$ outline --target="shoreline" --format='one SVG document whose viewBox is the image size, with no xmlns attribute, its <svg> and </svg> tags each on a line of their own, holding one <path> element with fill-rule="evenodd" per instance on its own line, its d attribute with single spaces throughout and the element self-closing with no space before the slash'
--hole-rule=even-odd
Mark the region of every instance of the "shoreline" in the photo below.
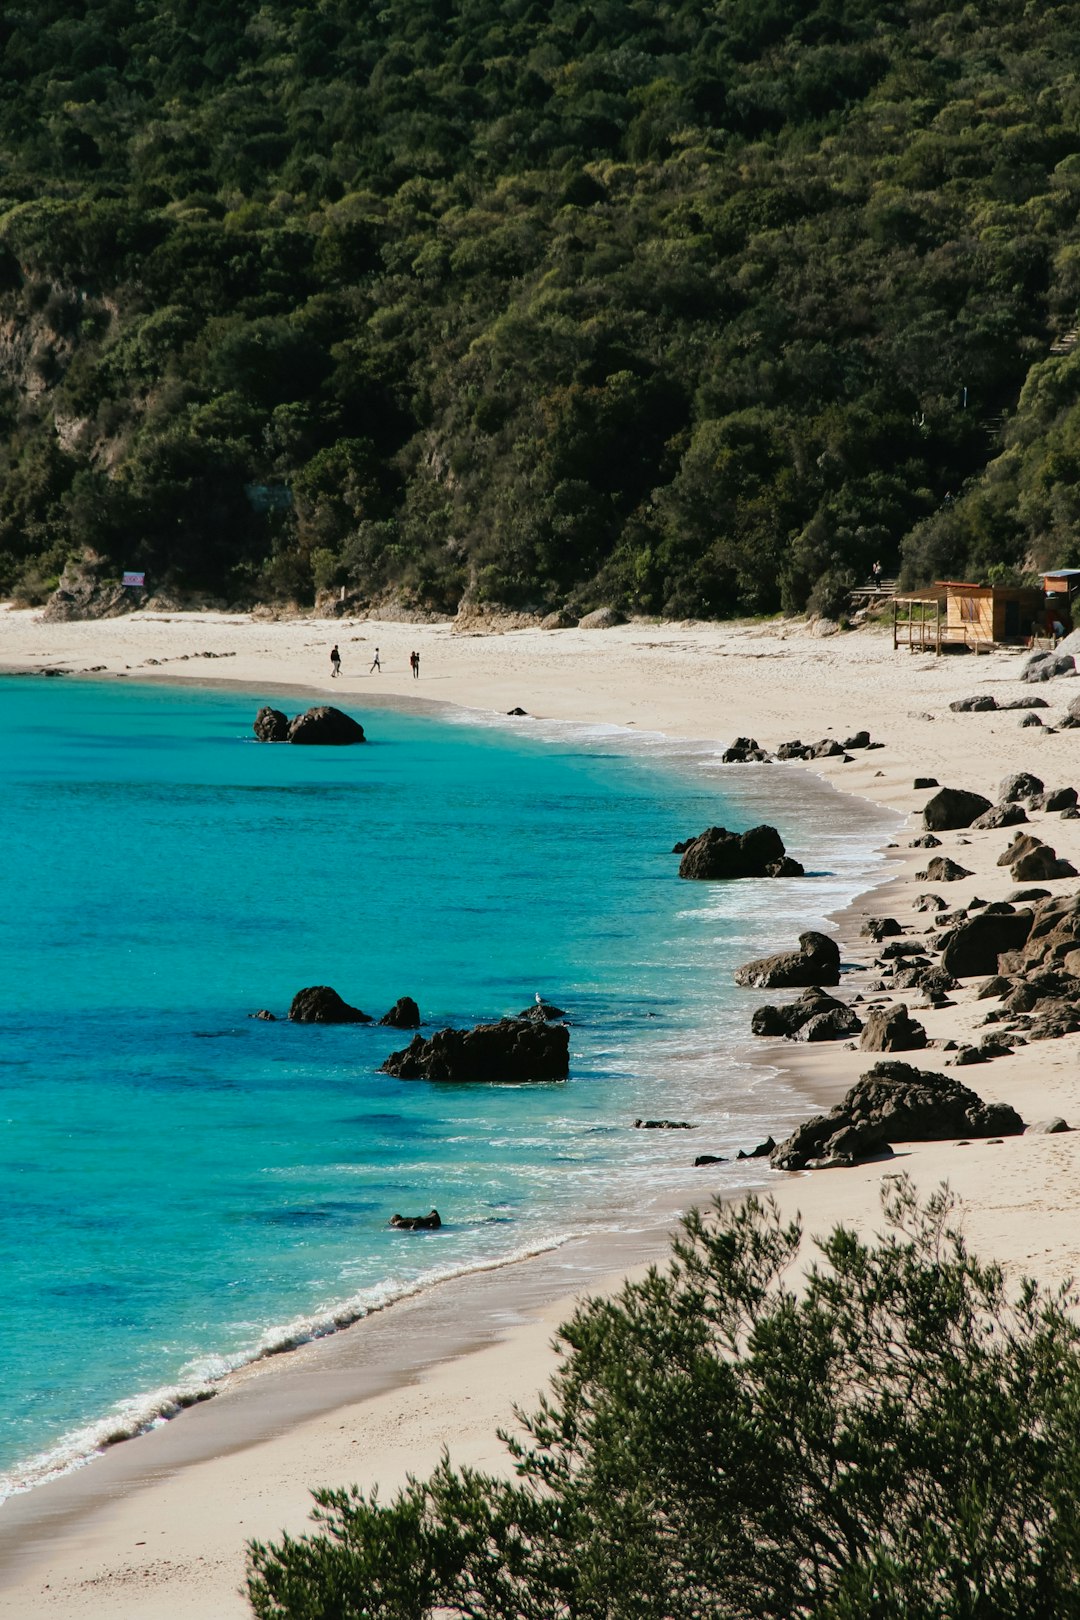
<svg viewBox="0 0 1080 1620">
<path fill-rule="evenodd" d="M 926 798 L 909 787 L 915 773 L 988 792 L 1004 762 L 1033 765 L 1050 787 L 1071 779 L 1069 733 L 999 732 L 986 746 L 993 715 L 896 714 L 904 702 L 933 703 L 1009 682 L 1019 666 L 1007 656 L 934 662 L 893 653 L 884 637 L 843 637 L 844 647 L 758 626 L 627 626 L 617 631 L 451 636 L 448 626 L 350 625 L 346 620 L 251 623 L 208 615 L 102 621 L 92 624 L 36 626 L 31 614 L 0 614 L 3 667 L 27 675 L 42 666 L 27 644 L 52 639 L 69 648 L 69 668 L 83 648 L 101 648 L 114 665 L 162 642 L 213 645 L 223 636 L 276 643 L 230 659 L 228 674 L 210 673 L 198 655 L 177 659 L 184 667 L 127 666 L 94 672 L 180 686 L 187 681 L 319 698 L 362 710 L 364 699 L 344 681 L 268 677 L 268 661 L 289 658 L 295 674 L 315 649 L 364 630 L 364 641 L 421 647 L 419 692 L 403 670 L 379 691 L 408 707 L 417 699 L 500 714 L 496 697 L 512 683 L 521 694 L 505 708 L 532 701 L 546 719 L 637 727 L 684 740 L 758 733 L 768 748 L 799 734 L 806 741 L 867 726 L 887 747 L 843 765 L 833 760 L 811 762 L 815 775 L 860 799 L 909 815 Z M 531 1268 L 550 1271 L 550 1290 L 558 1290 L 561 1250 L 496 1267 L 508 1293 L 486 1325 L 494 1338 L 483 1347 L 443 1340 L 413 1366 L 393 1364 L 389 1385 L 329 1391 L 338 1402 L 320 1413 L 284 1412 L 282 1370 L 325 1357 L 355 1326 L 229 1376 L 261 1407 L 272 1438 L 222 1443 L 231 1417 L 222 1394 L 65 1478 L 78 1483 L 71 1506 L 51 1514 L 36 1543 L 32 1532 L 13 1537 L 15 1516 L 0 1514 L 0 1547 L 19 1539 L 19 1560 L 4 1575 L 0 1613 L 210 1616 L 248 1613 L 237 1592 L 246 1537 L 302 1531 L 307 1497 L 297 1490 L 296 1471 L 304 1467 L 308 1484 L 382 1481 L 385 1495 L 403 1477 L 400 1432 L 418 1399 L 447 1404 L 454 1460 L 493 1466 L 495 1424 L 510 1417 L 505 1403 L 493 1422 L 479 1410 L 488 1395 L 529 1405 L 554 1363 L 546 1339 L 574 1296 L 561 1290 L 529 1297 Z M 884 1174 L 908 1168 L 925 1191 L 947 1175 L 963 1197 L 972 1235 L 1011 1265 L 1056 1276 L 1080 1243 L 1075 1222 L 1062 1243 L 1049 1209 L 1039 1230 L 1015 1231 L 1016 1187 L 1010 1204 L 1001 1185 L 1001 1150 L 978 1142 L 958 1156 L 952 1143 L 901 1149 L 894 1163 L 793 1176 L 769 1172 L 769 1189 L 787 1213 L 803 1208 L 807 1230 L 823 1232 L 839 1218 L 873 1226 Z M 810 1104 L 827 1107 L 868 1066 L 867 1054 L 761 1041 L 751 1062 L 782 1073 Z M 857 924 L 880 900 L 906 920 L 910 873 L 927 858 L 923 852 L 892 851 L 878 882 L 832 919 L 846 956 L 873 954 Z M 389 1421 L 380 1444 L 366 1444 L 364 1470 L 350 1457 L 340 1479 L 323 1459 L 334 1418 L 350 1417 L 368 1437 Z M 963 1077 L 983 1095 L 1027 1093 L 1031 1082 L 1019 1072 L 1040 1064 L 1038 1047 Z M 647 1244 L 653 1259 L 667 1251 L 667 1228 L 624 1234 L 623 1250 L 594 1272 L 598 1291 L 614 1286 Z M 1056 1164 L 1055 1183 L 1077 1158 L 1070 1137 L 1012 1139 L 1005 1150 L 1030 1161 L 1034 1148 Z M 976 1016 L 961 997 L 953 1012 L 916 1013 L 934 1040 Z M 1012 880 L 981 862 L 975 878 L 955 888 L 999 899 Z M 1060 853 L 1080 856 L 1076 824 L 1047 819 Z M 1057 1068 L 1075 1067 L 1075 1040 L 1050 1042 Z M 393 1340 L 411 1300 L 380 1313 Z M 432 694 L 423 673 L 442 657 L 451 668 Z M 972 835 L 992 862 L 1007 833 Z M 1045 693 L 1057 709 L 1078 689 L 1062 681 Z M 21 1504 L 52 1494 L 57 1503 L 64 1480 L 11 1500 Z M 735 688 L 721 659 L 741 658 L 745 687 Z M 208 1491 L 218 1502 L 218 1519 L 209 1527 L 199 1501 Z M 405 1460 L 413 1472 L 426 1471 L 414 1438 Z M 222 1562 L 194 1552 L 208 1534 Z M 221 1513 L 221 1503 L 247 1500 L 238 1519 Z M 131 1525 L 153 1521 L 156 1535 L 132 1536 Z M 164 1548 L 173 1574 L 157 1590 Z M 918 1052 L 912 1060 L 938 1068 L 940 1059 Z M 15 623 L 23 646 L 9 659 Z M 952 853 L 957 835 L 944 835 L 942 853 Z M 252 1495 L 236 1497 L 238 1472 Z M 748 992 L 749 1004 L 770 998 L 767 992 Z M 765 668 L 798 659 L 799 669 Z"/>
</svg>

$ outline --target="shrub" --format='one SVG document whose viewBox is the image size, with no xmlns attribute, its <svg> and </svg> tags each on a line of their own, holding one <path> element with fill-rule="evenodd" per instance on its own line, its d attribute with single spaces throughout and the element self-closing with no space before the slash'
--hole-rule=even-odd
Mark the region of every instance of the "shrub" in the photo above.
<svg viewBox="0 0 1080 1620">
<path fill-rule="evenodd" d="M 974 1260 L 951 1224 L 953 1202 L 944 1188 L 921 1205 L 906 1178 L 886 1183 L 887 1234 L 870 1244 L 838 1225 L 800 1282 L 790 1281 L 803 1232 L 756 1198 L 687 1216 L 668 1268 L 626 1285 L 617 1298 L 586 1301 L 560 1333 L 564 1358 L 550 1397 L 508 1438 L 517 1478 L 504 1481 L 443 1462 L 428 1481 L 413 1480 L 387 1507 L 354 1491 L 317 1491 L 316 1533 L 250 1548 L 249 1596 L 259 1620 L 417 1620 L 420 1616 L 680 1620 L 708 1616 L 772 1620 L 979 1620 L 1080 1614 L 1080 1469 L 1076 1433 L 1080 1356 L 1065 1291 L 1052 1295 L 1028 1281 L 1010 1293 L 999 1268 Z"/>
</svg>

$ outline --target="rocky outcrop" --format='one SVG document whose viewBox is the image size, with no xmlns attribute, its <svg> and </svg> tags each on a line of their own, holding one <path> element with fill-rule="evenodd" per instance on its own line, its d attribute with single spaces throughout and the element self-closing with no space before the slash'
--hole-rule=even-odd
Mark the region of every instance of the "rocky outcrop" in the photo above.
<svg viewBox="0 0 1080 1620">
<path fill-rule="evenodd" d="M 938 936 L 938 943 L 942 950 L 941 965 L 950 974 L 957 978 L 996 974 L 1002 954 L 1022 948 L 1030 932 L 1032 921 L 1031 913 L 1025 911 L 1002 913 L 995 911 L 977 913 Z"/>
<path fill-rule="evenodd" d="M 1018 883 L 1040 882 L 1077 875 L 1076 869 L 1069 861 L 1058 857 L 1053 849 L 1035 836 L 1017 834 L 1010 845 L 998 859 L 997 865 L 1010 867 L 1013 880 Z"/>
<path fill-rule="evenodd" d="M 879 917 L 871 916 L 864 919 L 860 929 L 861 936 L 866 937 L 878 943 L 888 937 L 901 935 L 903 931 L 901 926 L 897 919 L 889 917 Z"/>
<path fill-rule="evenodd" d="M 414 999 L 408 996 L 403 996 L 387 1011 L 379 1021 L 380 1026 L 406 1030 L 418 1029 L 421 1021 L 418 1005 Z"/>
<path fill-rule="evenodd" d="M 995 711 L 998 706 L 994 697 L 987 695 L 977 695 L 969 697 L 950 701 L 949 707 L 952 712 L 960 713 L 983 712 Z"/>
<path fill-rule="evenodd" d="M 426 1039 L 418 1034 L 407 1048 L 391 1054 L 382 1066 L 382 1071 L 399 1078 L 451 1082 L 549 1082 L 567 1079 L 569 1031 L 565 1025 L 519 1019 L 504 1019 L 495 1023 L 479 1025 L 470 1030 L 442 1029 Z"/>
<path fill-rule="evenodd" d="M 926 868 L 915 875 L 920 880 L 935 882 L 955 882 L 972 875 L 970 871 L 948 857 L 933 857 Z"/>
<path fill-rule="evenodd" d="M 761 748 L 755 739 L 741 736 L 721 754 L 722 763 L 770 762 L 770 755 Z"/>
<path fill-rule="evenodd" d="M 1080 975 L 1080 895 L 1052 896 L 1037 903 L 1031 915 L 1031 926 L 1025 943 L 1021 948 L 1010 953 L 999 962 L 999 972 L 1009 976 L 1027 976 L 1042 968 L 1053 968 Z"/>
<path fill-rule="evenodd" d="M 1077 789 L 1067 786 L 1036 794 L 1029 801 L 1029 808 L 1033 811 L 1050 813 L 1059 812 L 1076 807 L 1078 800 Z"/>
<path fill-rule="evenodd" d="M 807 931 L 799 936 L 799 950 L 779 953 L 752 961 L 736 969 L 734 975 L 735 982 L 743 986 L 761 988 L 793 988 L 838 984 L 840 976 L 840 952 L 834 940 L 816 931 Z"/>
<path fill-rule="evenodd" d="M 1023 1132 L 1023 1121 L 1009 1105 L 986 1103 L 956 1079 L 935 1072 L 919 1070 L 903 1062 L 882 1062 L 862 1076 L 837 1107 L 804 1123 L 771 1154 L 771 1163 L 778 1169 L 793 1170 L 852 1164 L 891 1143 L 1014 1135 Z"/>
<path fill-rule="evenodd" d="M 56 589 L 45 604 L 40 617 L 46 623 L 92 620 L 122 616 L 143 607 L 149 594 L 144 588 L 123 586 L 104 558 L 88 549 L 79 560 L 68 560 Z"/>
<path fill-rule="evenodd" d="M 679 878 L 695 880 L 733 879 L 752 877 L 803 876 L 803 866 L 786 855 L 784 844 L 776 828 L 761 824 L 740 835 L 721 827 L 711 827 L 685 844 L 679 868 Z"/>
<path fill-rule="evenodd" d="M 926 1031 L 922 1025 L 909 1016 L 907 1006 L 901 1003 L 892 1007 L 869 1010 L 860 1041 L 860 1049 L 868 1051 L 903 1051 L 924 1049 L 927 1043 Z"/>
<path fill-rule="evenodd" d="M 388 1224 L 392 1228 L 400 1230 L 437 1230 L 441 1228 L 442 1223 L 438 1210 L 433 1208 L 427 1216 L 404 1216 L 395 1213 L 390 1219 Z"/>
<path fill-rule="evenodd" d="M 606 606 L 595 609 L 578 620 L 578 628 L 585 629 L 604 629 L 616 627 L 625 623 L 625 615 L 613 607 Z"/>
<path fill-rule="evenodd" d="M 923 810 L 923 824 L 927 831 L 938 832 L 968 828 L 976 818 L 991 808 L 991 801 L 980 794 L 946 787 L 941 789 L 928 801 Z"/>
<path fill-rule="evenodd" d="M 373 1022 L 372 1018 L 359 1009 L 347 1004 L 335 990 L 328 986 L 316 986 L 303 989 L 296 993 L 290 1006 L 289 1019 L 294 1022 L 342 1025 L 349 1024 L 367 1024 Z"/>
<path fill-rule="evenodd" d="M 289 740 L 289 723 L 286 714 L 269 706 L 264 706 L 258 711 L 253 727 L 256 738 L 262 742 L 285 742 Z"/>
<path fill-rule="evenodd" d="M 817 987 L 811 987 L 795 1000 L 783 1006 L 766 1005 L 755 1010 L 750 1021 L 753 1035 L 768 1037 L 796 1038 L 814 1041 L 846 1038 L 862 1029 L 861 1019 L 846 1004 Z"/>
<path fill-rule="evenodd" d="M 541 999 L 517 1014 L 517 1018 L 540 1022 L 552 1022 L 565 1019 L 567 1015 L 564 1010 Z"/>
<path fill-rule="evenodd" d="M 316 706 L 293 718 L 289 723 L 289 741 L 294 744 L 339 746 L 366 742 L 364 730 L 360 723 L 333 706 Z"/>
<path fill-rule="evenodd" d="M 914 911 L 924 913 L 939 913 L 947 909 L 947 903 L 941 896 L 931 893 L 925 893 L 916 897 L 912 907 Z"/>
</svg>

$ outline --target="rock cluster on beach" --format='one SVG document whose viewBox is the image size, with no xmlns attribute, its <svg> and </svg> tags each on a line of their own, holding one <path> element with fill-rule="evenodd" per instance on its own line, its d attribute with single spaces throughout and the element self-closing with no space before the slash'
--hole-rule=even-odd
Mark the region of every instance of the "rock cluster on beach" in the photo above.
<svg viewBox="0 0 1080 1620">
<path fill-rule="evenodd" d="M 258 712 L 252 727 L 260 742 L 286 742 L 301 745 L 341 746 L 363 743 L 367 740 L 362 725 L 344 712 L 331 706 L 320 705 L 290 719 L 281 711 L 265 705 Z"/>
<path fill-rule="evenodd" d="M 787 855 L 783 842 L 776 828 L 763 824 L 739 834 L 720 827 L 710 827 L 697 836 L 676 845 L 673 852 L 681 854 L 678 876 L 683 879 L 702 880 L 803 876 L 805 871 L 801 864 Z"/>
<path fill-rule="evenodd" d="M 937 1072 L 918 1070 L 905 1062 L 881 1062 L 865 1074 L 836 1107 L 805 1122 L 771 1153 L 771 1164 L 786 1171 L 850 1165 L 897 1142 L 947 1140 L 963 1137 L 993 1137 L 1020 1134 L 1025 1126 L 1016 1111 L 1007 1104 L 986 1103 L 960 1082 Z"/>
</svg>

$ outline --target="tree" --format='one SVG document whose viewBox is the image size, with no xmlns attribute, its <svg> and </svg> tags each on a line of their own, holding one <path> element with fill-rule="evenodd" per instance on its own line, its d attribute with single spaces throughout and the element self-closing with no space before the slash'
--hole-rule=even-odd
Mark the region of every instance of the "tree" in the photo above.
<svg viewBox="0 0 1080 1620">
<path fill-rule="evenodd" d="M 1052 1294 L 1027 1281 L 1010 1293 L 999 1268 L 975 1260 L 952 1225 L 953 1199 L 943 1188 L 921 1204 L 907 1178 L 889 1178 L 884 1199 L 888 1233 L 870 1244 L 838 1225 L 802 1277 L 794 1271 L 803 1232 L 756 1197 L 687 1216 L 669 1264 L 610 1299 L 586 1301 L 560 1333 L 564 1357 L 551 1394 L 507 1442 L 517 1477 L 502 1480 L 442 1463 L 428 1481 L 413 1480 L 387 1507 L 354 1491 L 316 1491 L 316 1533 L 250 1548 L 249 1596 L 259 1620 L 416 1620 L 427 1615 L 530 1620 L 689 1620 L 707 1616 L 774 1620 L 994 1620 L 1080 1616 L 1080 1450 L 1076 1444 L 1080 1351 L 1066 1289 Z"/>
</svg>

